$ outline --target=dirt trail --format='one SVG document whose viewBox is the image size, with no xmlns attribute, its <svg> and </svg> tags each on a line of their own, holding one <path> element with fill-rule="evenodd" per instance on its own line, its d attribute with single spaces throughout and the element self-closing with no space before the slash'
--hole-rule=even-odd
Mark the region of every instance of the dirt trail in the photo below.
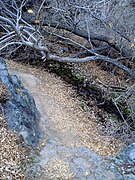
<svg viewBox="0 0 135 180">
<path fill-rule="evenodd" d="M 61 145 L 75 147 L 84 146 L 94 151 L 101 155 L 113 155 L 122 148 L 122 143 L 118 140 L 111 137 L 100 136 L 99 128 L 95 121 L 95 117 L 91 113 L 91 115 L 81 109 L 79 100 L 73 97 L 74 93 L 73 89 L 69 85 L 65 83 L 58 77 L 43 70 L 34 68 L 31 66 L 27 66 L 14 62 L 8 61 L 7 64 L 8 68 L 12 74 L 18 74 L 21 78 L 25 87 L 27 88 L 34 98 L 36 103 L 37 107 L 41 114 L 41 120 L 40 125 L 42 132 L 42 140 L 45 142 L 51 139 L 56 139 Z"/>
</svg>

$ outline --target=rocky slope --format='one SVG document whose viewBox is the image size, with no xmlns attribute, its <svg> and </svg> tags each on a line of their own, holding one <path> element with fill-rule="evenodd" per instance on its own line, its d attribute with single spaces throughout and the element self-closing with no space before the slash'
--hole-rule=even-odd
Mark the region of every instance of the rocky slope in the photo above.
<svg viewBox="0 0 135 180">
<path fill-rule="evenodd" d="M 42 131 L 42 141 L 44 142 L 44 146 L 37 156 L 32 157 L 34 158 L 32 166 L 28 168 L 25 175 L 29 180 L 34 179 L 39 179 L 43 180 L 50 179 L 76 179 L 74 180 L 83 179 L 108 179 L 112 180 L 119 179 L 117 180 L 128 179 L 134 179 L 135 153 L 135 144 L 132 144 L 128 147 L 116 155 L 115 156 L 116 152 L 120 151 L 123 145 L 122 142 L 115 138 L 102 136 L 97 125 L 94 120 L 95 118 L 93 114 L 88 114 L 80 109 L 80 105 L 78 100 L 74 98 L 74 92 L 70 86 L 54 75 L 37 68 L 37 69 L 30 66 L 25 66 L 20 64 L 8 62 L 8 66 L 12 74 L 18 74 L 21 78 L 23 82 L 33 96 L 35 100 L 37 106 L 41 114 L 41 119 L 40 123 Z M 97 152 L 98 154 L 94 153 L 93 151 Z M 105 156 L 110 155 L 109 158 Z"/>
<path fill-rule="evenodd" d="M 135 143 L 133 143 L 121 151 L 122 143 L 118 140 L 111 137 L 106 137 L 101 135 L 97 125 L 92 115 L 89 117 L 87 113 L 82 111 L 79 105 L 79 101 L 73 98 L 73 89 L 53 75 L 46 72 L 21 65 L 12 62 L 7 64 L 11 73 L 16 75 L 9 75 L 6 66 L 2 59 L 0 62 L 0 77 L 1 81 L 0 88 L 0 106 L 1 114 L 0 135 L 1 139 L 0 146 L 1 153 L 0 160 L 0 179 L 4 179 L 47 180 L 63 179 L 84 180 L 96 180 L 100 179 L 115 180 L 135 180 Z M 38 154 L 33 153 L 31 159 L 31 163 L 28 163 L 30 157 L 27 156 L 27 151 L 26 144 L 36 147 L 38 145 L 39 137 L 42 137 L 42 148 L 38 146 Z M 30 92 L 31 92 L 32 96 L 27 91 L 22 84 L 18 75 L 20 76 L 23 82 Z M 7 129 L 9 128 L 18 132 L 16 134 Z M 38 124 L 40 124 L 41 130 L 42 132 L 39 131 Z M 120 151 L 114 156 L 110 156 L 118 151 Z M 39 123 L 40 116 L 38 111 L 39 110 L 41 115 L 41 119 Z M 18 138 L 18 133 L 23 139 Z M 4 115 L 7 122 L 4 121 Z M 35 108 L 37 104 L 38 109 Z M 24 138 L 25 143 L 22 142 Z M 34 96 L 35 102 L 32 97 Z"/>
<path fill-rule="evenodd" d="M 9 128 L 16 131 L 17 132 L 22 136 L 27 144 L 33 146 L 33 147 L 37 145 L 39 138 L 39 134 L 38 122 L 40 118 L 39 112 L 36 108 L 34 100 L 32 97 L 24 87 L 21 82 L 18 76 L 17 75 L 11 76 L 9 74 L 5 64 L 3 60 L 1 58 L 0 60 L 0 72 L 1 90 L 3 87 L 3 94 L 1 94 L 1 104 L 0 108 L 1 112 L 3 112 L 7 122 Z"/>
</svg>

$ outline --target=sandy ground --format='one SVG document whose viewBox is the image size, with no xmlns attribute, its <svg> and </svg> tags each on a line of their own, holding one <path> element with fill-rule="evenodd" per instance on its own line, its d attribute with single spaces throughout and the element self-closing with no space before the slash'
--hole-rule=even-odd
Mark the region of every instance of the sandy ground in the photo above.
<svg viewBox="0 0 135 180">
<path fill-rule="evenodd" d="M 39 68 L 34 68 L 31 66 L 27 66 L 11 61 L 7 61 L 7 65 L 10 73 L 14 74 L 18 74 L 21 78 L 25 87 L 27 88 L 34 98 L 38 109 L 40 111 L 41 117 L 40 125 L 42 132 L 42 138 L 38 148 L 36 149 L 39 151 L 46 145 L 47 140 L 53 139 L 57 141 L 58 143 L 67 147 L 78 147 L 83 146 L 101 155 L 110 156 L 108 155 L 113 155 L 117 152 L 123 147 L 123 143 L 118 139 L 113 138 L 108 136 L 103 136 L 100 131 L 101 127 L 97 124 L 95 115 L 93 111 L 88 112 L 88 111 L 85 112 L 81 107 L 81 102 L 77 99 L 74 91 L 70 85 L 62 81 L 59 77 L 45 71 Z M 6 123 L 3 116 L 1 114 L 0 119 L 0 180 L 13 179 L 25 179 L 25 174 L 24 170 L 27 167 L 31 160 L 28 155 L 31 150 L 24 145 L 23 141 L 20 140 L 15 133 L 8 130 Z M 67 166 L 60 161 L 55 161 L 57 162 L 52 162 L 52 166 L 50 163 L 48 168 L 52 173 L 55 168 L 58 170 L 62 168 L 62 172 L 66 172 L 69 172 Z M 66 177 L 70 175 L 70 173 L 67 175 L 66 173 Z M 58 173 L 58 175 L 62 173 Z M 40 177 L 38 174 L 38 178 Z"/>
<path fill-rule="evenodd" d="M 75 147 L 84 146 L 97 153 L 101 155 L 109 156 L 107 155 L 113 155 L 122 148 L 123 144 L 117 139 L 111 138 L 113 137 L 105 136 L 101 135 L 99 125 L 96 124 L 94 113 L 90 113 L 86 112 L 81 108 L 79 100 L 75 98 L 73 89 L 68 84 L 64 82 L 58 77 L 43 70 L 34 68 L 31 66 L 27 66 L 13 62 L 8 61 L 7 64 L 9 69 L 12 74 L 18 74 L 21 78 L 25 86 L 33 96 L 36 102 L 37 107 L 41 114 L 41 119 L 40 126 L 42 130 L 42 140 L 44 144 L 48 140 L 53 138 L 58 140 L 62 145 L 67 146 L 73 146 Z"/>
</svg>

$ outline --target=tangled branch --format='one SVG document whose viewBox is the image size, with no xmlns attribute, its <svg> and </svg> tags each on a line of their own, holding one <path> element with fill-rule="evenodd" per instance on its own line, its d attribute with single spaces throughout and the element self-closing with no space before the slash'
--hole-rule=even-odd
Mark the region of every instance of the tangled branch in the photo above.
<svg viewBox="0 0 135 180">
<path fill-rule="evenodd" d="M 0 38 L 0 52 L 6 51 L 5 50 L 9 47 L 15 45 L 15 49 L 18 46 L 24 46 L 29 47 L 39 52 L 40 52 L 42 61 L 43 60 L 52 60 L 62 62 L 72 62 L 76 63 L 100 60 L 111 63 L 119 68 L 123 70 L 127 73 L 133 78 L 135 78 L 135 72 L 124 65 L 117 60 L 103 55 L 101 55 L 91 49 L 91 50 L 88 51 L 91 53 L 91 56 L 83 57 L 85 58 L 60 57 L 56 55 L 51 54 L 46 45 L 45 39 L 44 36 L 41 31 L 24 20 L 22 14 L 22 7 L 25 6 L 26 1 L 22 2 L 20 7 L 17 6 L 14 0 L 12 4 L 12 10 L 11 10 L 0 0 L 0 5 L 3 7 L 4 13 L 1 13 L 0 18 L 0 25 L 5 33 Z M 40 6 L 40 8 L 39 13 L 40 11 L 42 6 Z"/>
</svg>

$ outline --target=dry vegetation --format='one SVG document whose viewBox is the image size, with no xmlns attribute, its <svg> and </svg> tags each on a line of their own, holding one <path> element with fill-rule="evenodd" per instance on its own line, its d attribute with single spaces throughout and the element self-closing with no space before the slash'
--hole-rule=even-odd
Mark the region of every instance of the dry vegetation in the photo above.
<svg viewBox="0 0 135 180">
<path fill-rule="evenodd" d="M 128 76 L 121 70 L 111 65 L 105 63 L 97 62 L 77 63 L 71 64 L 69 63 L 64 65 L 64 66 L 58 63 L 52 63 L 54 62 L 46 63 L 41 63 L 37 55 L 36 57 L 31 49 L 28 50 L 28 53 L 26 53 L 25 49 L 20 48 L 17 52 L 12 54 L 11 59 L 20 61 L 20 60 L 27 64 L 34 64 L 38 66 L 41 66 L 46 69 L 59 75 L 62 79 L 66 80 L 70 76 L 72 82 L 73 78 L 78 79 L 78 87 L 80 80 L 84 79 L 83 80 L 84 86 L 89 83 L 98 88 L 104 98 L 113 101 L 113 106 L 115 106 L 115 110 L 118 116 L 111 115 L 113 114 L 112 104 L 107 104 L 105 109 L 112 108 L 111 114 L 106 113 L 105 111 L 97 107 L 96 99 L 91 98 L 91 96 L 84 97 L 82 100 L 82 97 L 80 103 L 83 107 L 82 108 L 91 112 L 93 111 L 100 124 L 102 128 L 102 133 L 109 135 L 114 136 L 121 139 L 127 144 L 128 144 L 134 141 L 135 134 L 134 131 L 135 124 L 134 119 L 134 110 L 135 98 L 134 100 L 135 89 L 134 80 Z M 52 53 L 59 54 L 63 56 L 71 56 L 74 54 L 78 54 L 79 52 L 78 48 L 71 43 L 70 44 L 53 37 L 54 36 L 49 36 L 47 42 L 49 49 Z M 63 32 L 65 36 L 69 36 L 80 43 L 85 43 L 82 38 L 81 38 L 65 31 L 61 31 L 61 35 Z M 61 49 L 63 49 L 67 47 L 67 51 L 61 53 Z M 70 83 L 69 79 L 67 83 Z M 79 89 L 76 86 L 75 89 Z M 70 70 L 67 71 L 68 67 Z M 71 84 L 74 86 L 74 83 Z"/>
<path fill-rule="evenodd" d="M 0 179 L 3 180 L 10 179 L 14 180 L 18 179 L 23 180 L 24 178 L 24 171 L 25 165 L 28 160 L 27 152 L 27 148 L 25 147 L 23 147 L 23 143 L 20 140 L 20 139 L 15 133 L 8 130 L 6 123 L 3 116 L 1 114 L 0 119 Z"/>
<path fill-rule="evenodd" d="M 22 78 L 24 84 L 36 100 L 37 107 L 40 112 L 42 117 L 41 121 L 41 125 L 44 131 L 45 139 L 49 137 L 55 137 L 59 138 L 62 144 L 66 146 L 75 146 L 77 147 L 84 146 L 96 152 L 101 155 L 113 155 L 123 147 L 125 142 L 124 143 L 117 138 L 117 139 L 113 136 L 106 135 L 101 135 L 102 130 L 101 130 L 101 124 L 98 124 L 98 118 L 97 113 L 103 113 L 104 118 L 108 119 L 108 114 L 101 110 L 95 105 L 92 107 L 84 109 L 81 105 L 86 103 L 82 101 L 84 100 L 79 100 L 76 93 L 73 89 L 71 85 L 65 82 L 59 77 L 54 74 L 46 72 L 43 66 L 39 68 L 27 65 L 27 66 L 20 63 L 13 62 L 7 61 L 8 68 L 15 73 L 18 73 Z"/>
<path fill-rule="evenodd" d="M 75 91 L 71 94 L 73 89 L 68 87 L 71 85 L 62 82 L 57 76 L 55 77 L 47 72 L 44 72 L 45 69 L 50 71 L 55 69 L 61 72 L 61 65 L 58 63 L 54 63 L 50 62 L 58 56 L 63 58 L 78 54 L 87 50 L 87 54 L 93 48 L 87 40 L 66 31 L 57 29 L 57 24 L 54 28 L 50 28 L 51 24 L 44 24 L 50 27 L 43 26 L 43 32 L 47 33 L 47 36 L 42 39 L 39 37 L 34 36 L 35 29 L 39 24 L 31 26 L 31 32 L 22 31 L 26 29 L 21 27 L 18 22 L 18 29 L 20 29 L 19 33 L 24 33 L 24 40 L 18 40 L 18 35 L 13 33 L 13 37 L 11 40 L 11 45 L 15 42 L 20 43 L 19 46 L 9 46 L 6 40 L 11 37 L 8 33 L 3 40 L 1 36 L 1 48 L 5 54 L 5 49 L 3 50 L 4 44 L 7 48 L 6 49 L 9 53 L 8 55 L 11 59 L 20 60 L 24 62 L 42 66 L 42 72 L 40 68 L 35 70 L 31 67 L 26 67 L 22 65 L 12 64 L 10 65 L 22 72 L 26 73 L 30 72 L 44 82 L 44 88 L 40 87 L 38 92 L 47 92 L 50 96 L 54 96 L 53 102 L 47 111 L 51 115 L 55 122 L 55 132 L 62 130 L 59 134 L 61 137 L 63 131 L 67 132 L 62 136 L 69 141 L 73 138 L 67 136 L 73 127 L 77 131 L 73 131 L 76 136 L 76 132 L 80 135 L 81 139 L 79 146 L 82 145 L 102 155 L 111 155 L 116 153 L 122 146 L 133 142 L 135 138 L 135 87 L 134 80 L 124 73 L 124 71 L 114 66 L 107 62 L 101 63 L 101 61 L 95 62 L 90 62 L 74 64 L 66 63 L 72 66 L 71 71 L 78 79 L 83 77 L 85 87 L 88 82 L 100 89 L 104 98 L 110 98 L 117 110 L 119 115 L 110 114 L 97 106 L 96 99 L 89 96 L 82 98 L 82 96 L 78 96 Z M 0 179 L 12 178 L 15 179 L 19 178 L 24 180 L 24 172 L 22 166 L 28 160 L 27 153 L 27 148 L 23 147 L 22 143 L 18 143 L 18 137 L 13 132 L 9 131 L 2 115 L 0 118 L 0 139 L 1 137 L 0 148 L 1 153 L 0 160 Z M 133 72 L 128 74 L 134 74 L 134 58 L 129 58 L 118 52 L 116 47 L 113 47 L 117 41 L 117 26 L 113 28 L 111 24 L 105 24 L 106 29 L 111 33 L 116 33 L 116 42 L 108 41 L 106 45 L 110 45 L 107 50 L 99 51 L 99 54 L 112 58 L 121 63 Z M 68 167 L 57 160 L 52 162 L 52 165 L 48 164 L 46 168 L 46 174 L 49 178 L 49 173 L 53 171 L 52 166 L 60 171 L 59 164 L 62 164 L 68 172 Z M 0 104 L 8 100 L 9 94 L 4 85 L 0 83 Z M 55 58 L 49 58 L 49 63 L 41 62 L 41 57 L 44 59 L 48 52 L 55 55 Z M 134 53 L 134 42 L 132 38 L 127 47 Z M 40 51 L 38 53 L 32 49 L 35 45 L 35 50 L 41 50 L 43 47 L 40 41 L 44 40 L 46 44 L 44 46 L 45 50 L 44 52 Z M 96 43 L 95 39 L 91 41 L 95 43 L 96 47 L 104 47 L 104 43 Z M 2 26 L 7 28 L 10 32 L 11 29 L 10 24 L 3 23 Z M 11 17 L 7 12 L 7 17 L 10 17 L 10 21 L 16 22 L 17 17 Z M 81 55 L 76 58 L 84 58 L 85 54 Z M 21 19 L 22 18 L 21 13 L 19 21 L 22 22 Z M 123 49 L 124 38 L 121 45 Z M 12 28 L 16 30 L 17 25 Z M 65 121 L 67 119 L 67 124 L 65 127 Z M 60 77 L 63 78 L 63 74 L 61 73 Z M 3 22 L 3 18 L 1 16 L 1 22 Z M 25 25 L 27 28 L 27 23 L 23 22 Z M 73 117 L 71 121 L 70 120 L 71 115 Z M 117 48 L 121 50 L 121 46 Z M 63 49 L 67 49 L 64 53 Z M 26 46 L 26 40 L 28 40 L 27 44 Z M 41 103 L 40 106 L 45 105 Z M 92 126 L 90 121 L 90 120 L 92 120 Z M 28 15 L 26 11 L 26 17 Z M 65 130 L 70 129 L 70 131 Z"/>
<path fill-rule="evenodd" d="M 9 95 L 9 94 L 5 86 L 5 85 L 0 82 L 0 103 L 4 102 L 8 99 Z"/>
</svg>

